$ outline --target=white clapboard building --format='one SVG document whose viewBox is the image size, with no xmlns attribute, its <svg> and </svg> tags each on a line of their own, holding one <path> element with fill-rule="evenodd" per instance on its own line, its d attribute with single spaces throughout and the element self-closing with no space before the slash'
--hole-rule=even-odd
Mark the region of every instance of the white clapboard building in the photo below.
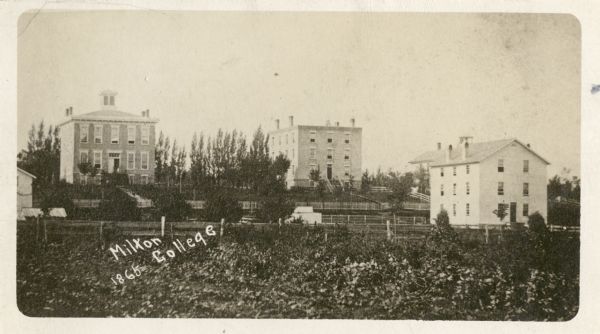
<svg viewBox="0 0 600 334">
<path fill-rule="evenodd" d="M 467 224 L 471 225 L 509 223 L 508 222 L 526 223 L 530 214 L 538 211 L 546 220 L 547 216 L 547 166 L 549 162 L 532 150 L 530 146 L 515 139 L 507 139 L 474 143 L 471 137 L 460 137 L 459 145 L 444 147 L 439 142 L 436 150 L 425 152 L 410 162 L 428 168 L 430 176 L 431 198 L 430 212 L 432 220 L 444 208 L 448 213 L 451 224 Z M 501 222 L 494 212 L 504 205 L 507 215 Z"/>
</svg>

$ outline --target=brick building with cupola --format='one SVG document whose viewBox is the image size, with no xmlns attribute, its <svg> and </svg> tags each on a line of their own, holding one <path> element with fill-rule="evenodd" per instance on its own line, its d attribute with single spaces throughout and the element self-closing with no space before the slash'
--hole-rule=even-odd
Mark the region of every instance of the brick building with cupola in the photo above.
<svg viewBox="0 0 600 334">
<path fill-rule="evenodd" d="M 59 125 L 61 142 L 60 171 L 60 177 L 70 183 L 96 182 L 99 176 L 91 180 L 90 175 L 83 175 L 78 166 L 83 162 L 87 162 L 98 169 L 98 176 L 102 171 L 110 173 L 114 172 L 127 174 L 131 184 L 145 184 L 154 182 L 155 157 L 155 127 L 158 119 L 150 117 L 150 110 L 143 110 L 140 115 L 131 114 L 117 109 L 116 100 L 117 92 L 111 91 L 103 91 L 100 95 L 100 110 L 74 116 L 72 107 L 67 108 L 65 112 L 66 120 Z"/>
</svg>

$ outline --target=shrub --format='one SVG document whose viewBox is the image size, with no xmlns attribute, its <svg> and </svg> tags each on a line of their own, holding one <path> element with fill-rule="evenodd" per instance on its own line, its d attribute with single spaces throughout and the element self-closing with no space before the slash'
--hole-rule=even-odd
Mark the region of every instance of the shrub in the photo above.
<svg viewBox="0 0 600 334">
<path fill-rule="evenodd" d="M 64 182 L 60 182 L 56 187 L 52 187 L 46 188 L 42 190 L 40 206 L 45 215 L 47 215 L 50 208 L 64 208 L 68 216 L 72 215 L 74 211 L 74 205 L 69 192 L 69 185 Z"/>
<path fill-rule="evenodd" d="M 105 194 L 105 199 L 100 203 L 99 210 L 99 215 L 101 219 L 115 221 L 136 221 L 140 220 L 140 211 L 135 200 L 131 198 L 121 191 L 115 188 L 108 190 Z"/>
<path fill-rule="evenodd" d="M 225 218 L 227 222 L 238 222 L 241 217 L 242 217 L 243 213 L 242 209 L 238 202 L 237 198 L 231 190 L 224 188 L 217 188 L 210 191 L 207 197 L 205 209 L 205 214 L 206 218 L 212 221 L 220 221 L 220 219 Z"/>
<path fill-rule="evenodd" d="M 547 229 L 544 218 L 543 217 L 539 212 L 535 212 L 529 216 L 528 222 L 529 228 L 530 231 L 536 233 L 541 234 L 546 233 Z"/>
<path fill-rule="evenodd" d="M 191 211 L 191 207 L 185 200 L 184 196 L 177 192 L 169 191 L 167 192 L 162 192 L 156 197 L 154 201 L 154 205 L 156 209 L 156 213 L 160 216 L 166 216 L 170 221 L 181 220 L 190 215 Z"/>
</svg>

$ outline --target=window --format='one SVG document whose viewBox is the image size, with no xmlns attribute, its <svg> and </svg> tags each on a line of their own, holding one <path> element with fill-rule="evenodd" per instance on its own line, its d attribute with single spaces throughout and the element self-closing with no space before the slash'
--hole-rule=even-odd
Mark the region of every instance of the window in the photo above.
<svg viewBox="0 0 600 334">
<path fill-rule="evenodd" d="M 468 182 L 466 182 L 466 194 L 469 195 L 470 195 L 470 183 Z"/>
<path fill-rule="evenodd" d="M 453 216 L 456 216 L 456 204 L 453 204 Z"/>
<path fill-rule="evenodd" d="M 288 134 L 286 134 L 285 137 L 285 143 L 287 146 L 288 142 Z"/>
<path fill-rule="evenodd" d="M 316 157 L 316 148 L 310 148 L 310 157 L 311 159 L 315 159 Z"/>
<path fill-rule="evenodd" d="M 351 176 L 350 175 L 350 168 L 349 166 L 345 166 L 344 169 L 344 175 L 347 177 Z"/>
<path fill-rule="evenodd" d="M 454 183 L 453 186 L 453 195 L 456 195 L 456 183 Z"/>
<path fill-rule="evenodd" d="M 287 159 L 288 155 L 288 151 L 286 148 L 285 152 L 285 156 Z"/>
<path fill-rule="evenodd" d="M 80 127 L 80 142 L 82 143 L 86 143 L 88 142 L 88 138 L 89 126 L 86 124 L 81 124 Z"/>
<path fill-rule="evenodd" d="M 81 151 L 80 154 L 80 163 L 85 163 L 89 161 L 88 158 L 88 152 L 86 151 Z"/>
<path fill-rule="evenodd" d="M 120 143 L 119 142 L 119 127 L 118 125 L 115 125 L 111 126 L 111 143 L 116 144 Z"/>
<path fill-rule="evenodd" d="M 453 168 L 453 176 L 456 176 L 457 167 L 455 165 Z"/>
<path fill-rule="evenodd" d="M 141 151 L 141 169 L 144 170 L 148 170 L 149 166 L 149 160 L 148 162 L 149 155 L 147 151 L 143 151 L 142 153 Z"/>
<path fill-rule="evenodd" d="M 529 208 L 527 203 L 524 203 L 523 206 L 523 213 L 522 211 L 523 216 L 528 216 Z"/>
<path fill-rule="evenodd" d="M 442 204 L 444 203 L 440 204 L 440 211 L 444 210 L 444 205 Z"/>
<path fill-rule="evenodd" d="M 443 196 L 444 196 L 444 186 L 445 185 L 441 184 L 440 191 L 440 195 Z"/>
<path fill-rule="evenodd" d="M 293 147 L 292 150 L 291 158 L 294 159 L 295 154 L 295 150 Z"/>
<path fill-rule="evenodd" d="M 333 139 L 332 138 L 328 138 L 327 141 L 328 143 L 332 143 L 333 141 Z"/>
<path fill-rule="evenodd" d="M 148 175 L 141 175 L 141 184 L 148 184 Z"/>
<path fill-rule="evenodd" d="M 350 143 L 350 134 L 345 134 L 345 143 L 348 144 Z"/>
<path fill-rule="evenodd" d="M 504 183 L 502 182 L 498 182 L 498 191 L 497 189 L 498 195 L 504 195 Z"/>
<path fill-rule="evenodd" d="M 443 177 L 444 175 L 444 170 L 443 166 L 440 170 L 440 176 Z"/>
<path fill-rule="evenodd" d="M 101 145 L 103 134 L 102 135 L 103 127 L 102 125 L 95 125 L 94 128 L 94 142 Z"/>
<path fill-rule="evenodd" d="M 102 163 L 102 151 L 94 151 L 94 167 L 98 169 L 101 169 Z"/>
<path fill-rule="evenodd" d="M 466 174 L 470 174 L 470 165 L 467 165 L 465 166 L 466 170 Z"/>
<path fill-rule="evenodd" d="M 313 143 L 316 141 L 316 131 L 311 131 L 310 134 L 310 142 Z"/>
<path fill-rule="evenodd" d="M 135 184 L 135 175 L 133 174 L 129 174 L 128 176 L 129 182 L 129 184 Z"/>
<path fill-rule="evenodd" d="M 128 144 L 135 144 L 136 129 L 135 126 L 128 126 L 127 130 L 128 138 Z"/>
<path fill-rule="evenodd" d="M 104 105 L 109 105 L 109 97 L 105 95 L 103 98 L 104 98 Z"/>
<path fill-rule="evenodd" d="M 296 133 L 292 134 L 292 143 L 295 143 L 295 134 Z"/>
<path fill-rule="evenodd" d="M 504 172 L 504 161 L 503 159 L 499 159 L 498 162 L 498 172 Z"/>
<path fill-rule="evenodd" d="M 523 196 L 529 196 L 529 184 L 527 183 L 523 183 Z"/>
<path fill-rule="evenodd" d="M 345 160 L 350 160 L 350 154 L 349 150 L 345 150 L 344 159 Z"/>
<path fill-rule="evenodd" d="M 282 142 L 281 137 L 280 135 L 278 138 L 278 142 L 280 146 Z"/>
<path fill-rule="evenodd" d="M 141 141 L 142 145 L 148 145 L 149 143 L 149 127 L 147 126 L 142 126 L 141 129 Z"/>
<path fill-rule="evenodd" d="M 333 149 L 329 148 L 327 151 L 327 159 L 331 160 L 333 157 Z"/>
<path fill-rule="evenodd" d="M 529 171 L 529 160 L 524 160 L 523 163 L 523 171 L 524 173 L 528 173 Z"/>
<path fill-rule="evenodd" d="M 468 203 L 466 203 L 466 216 L 469 216 L 470 214 L 470 204 Z"/>
<path fill-rule="evenodd" d="M 127 169 L 130 170 L 134 170 L 135 168 L 135 152 L 131 151 L 129 152 L 127 152 Z"/>
<path fill-rule="evenodd" d="M 114 96 L 110 96 L 109 99 L 109 104 L 112 106 L 114 106 Z"/>
</svg>

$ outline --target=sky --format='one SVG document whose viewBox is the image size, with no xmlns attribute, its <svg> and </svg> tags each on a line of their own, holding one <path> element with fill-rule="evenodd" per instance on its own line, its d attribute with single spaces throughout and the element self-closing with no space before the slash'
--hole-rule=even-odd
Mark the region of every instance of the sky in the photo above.
<svg viewBox="0 0 600 334">
<path fill-rule="evenodd" d="M 297 124 L 323 125 L 329 120 L 347 126 L 352 117 L 363 130 L 363 169 L 391 169 L 405 171 L 414 168 L 407 162 L 424 151 L 435 149 L 437 143 L 456 144 L 459 136 L 471 135 L 475 142 L 514 137 L 525 143 L 550 162 L 548 178 L 568 167 L 573 175 L 580 175 L 580 74 L 581 46 L 580 27 L 576 17 L 559 14 L 487 14 L 262 12 L 70 11 L 26 13 L 19 20 L 18 57 L 18 149 L 26 147 L 28 131 L 33 123 L 58 124 L 65 120 L 64 111 L 70 105 L 76 115 L 100 109 L 99 93 L 104 89 L 117 90 L 116 105 L 119 110 L 136 114 L 149 108 L 151 116 L 159 118 L 158 129 L 188 147 L 195 131 L 213 135 L 218 128 L 242 130 L 249 138 L 259 125 L 266 131 L 274 129 L 277 117 L 285 126 L 291 114 Z"/>
</svg>

